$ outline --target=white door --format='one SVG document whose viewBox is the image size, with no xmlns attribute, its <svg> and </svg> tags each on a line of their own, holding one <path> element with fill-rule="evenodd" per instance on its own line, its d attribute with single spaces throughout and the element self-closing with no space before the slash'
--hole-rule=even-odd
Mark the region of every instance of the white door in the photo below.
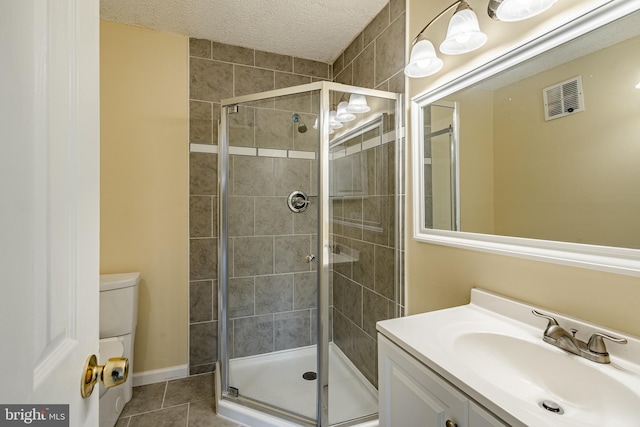
<svg viewBox="0 0 640 427">
<path fill-rule="evenodd" d="M 69 404 L 69 426 L 98 426 L 98 390 L 89 398 L 83 399 L 80 394 L 82 370 L 88 356 L 98 351 L 99 238 L 99 0 L 0 0 L 0 355 L 0 405 L 15 404 L 40 405 Z M 0 421 L 10 415 L 2 408 Z"/>
</svg>

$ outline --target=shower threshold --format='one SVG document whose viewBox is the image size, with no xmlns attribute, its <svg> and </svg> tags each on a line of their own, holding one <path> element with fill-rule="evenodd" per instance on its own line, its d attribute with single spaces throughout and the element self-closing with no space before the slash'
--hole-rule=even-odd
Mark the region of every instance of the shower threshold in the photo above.
<svg viewBox="0 0 640 427">
<path fill-rule="evenodd" d="M 310 418 L 316 418 L 316 402 L 317 380 L 304 379 L 304 375 L 317 370 L 316 345 L 295 349 L 229 360 L 230 385 L 238 390 L 241 396 Z M 338 347 L 330 342 L 329 349 L 329 423 L 332 425 L 378 413 L 378 392 L 355 367 Z"/>
</svg>

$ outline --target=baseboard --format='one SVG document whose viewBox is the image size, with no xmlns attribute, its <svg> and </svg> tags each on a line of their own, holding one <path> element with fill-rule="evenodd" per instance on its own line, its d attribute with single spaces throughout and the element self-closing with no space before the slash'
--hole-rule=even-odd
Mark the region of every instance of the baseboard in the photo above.
<svg viewBox="0 0 640 427">
<path fill-rule="evenodd" d="M 171 367 L 153 370 L 145 371 L 133 374 L 133 387 L 163 382 L 176 379 L 184 378 L 188 376 L 188 364 L 183 365 L 179 365 Z"/>
</svg>

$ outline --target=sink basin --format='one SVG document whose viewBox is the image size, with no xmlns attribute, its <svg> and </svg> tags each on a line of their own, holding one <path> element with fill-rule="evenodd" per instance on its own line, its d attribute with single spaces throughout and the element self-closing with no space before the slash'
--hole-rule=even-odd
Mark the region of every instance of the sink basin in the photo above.
<svg viewBox="0 0 640 427">
<path fill-rule="evenodd" d="M 541 308 L 478 289 L 472 289 L 471 304 L 406 317 L 377 322 L 378 331 L 481 405 L 511 426 L 526 427 L 597 427 L 640 426 L 640 339 L 559 313 L 549 313 L 567 330 L 574 328 L 578 331 L 578 337 L 584 340 L 596 331 L 627 338 L 627 345 L 606 343 L 612 359 L 610 364 L 599 364 L 569 353 L 543 341 L 542 336 L 548 320 L 533 316 L 532 310 Z"/>
<path fill-rule="evenodd" d="M 456 337 L 452 344 L 453 351 L 464 364 L 493 385 L 507 391 L 524 402 L 539 406 L 544 401 L 550 401 L 562 408 L 563 413 L 555 413 L 550 409 L 545 410 L 562 420 L 584 426 L 628 425 L 629 420 L 640 420 L 640 395 L 605 371 L 615 371 L 616 367 L 596 364 L 572 355 L 543 342 L 538 343 L 502 334 L 485 332 L 463 334 Z"/>
</svg>

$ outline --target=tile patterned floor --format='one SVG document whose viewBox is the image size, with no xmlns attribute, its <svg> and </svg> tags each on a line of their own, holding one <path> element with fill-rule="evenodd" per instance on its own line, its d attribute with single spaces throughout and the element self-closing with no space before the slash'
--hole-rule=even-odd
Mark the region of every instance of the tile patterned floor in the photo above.
<svg viewBox="0 0 640 427">
<path fill-rule="evenodd" d="M 131 400 L 125 407 L 115 427 L 242 427 L 241 425 L 221 418 L 216 415 L 214 409 L 214 381 L 213 374 L 204 374 L 196 376 L 160 383 L 137 387 L 133 388 L 133 396 Z"/>
</svg>

